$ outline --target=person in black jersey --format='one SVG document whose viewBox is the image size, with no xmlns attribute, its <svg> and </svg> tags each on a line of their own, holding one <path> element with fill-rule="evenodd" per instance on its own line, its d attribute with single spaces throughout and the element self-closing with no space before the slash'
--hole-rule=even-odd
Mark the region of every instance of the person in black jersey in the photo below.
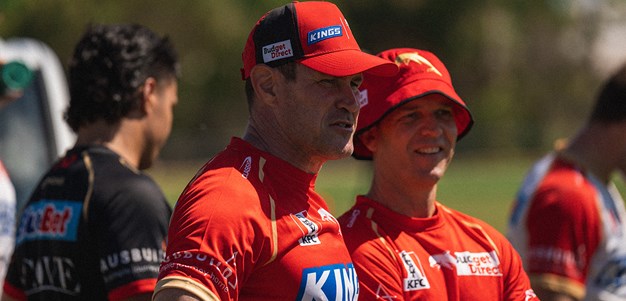
<svg viewBox="0 0 626 301">
<path fill-rule="evenodd" d="M 176 51 L 167 37 L 161 37 L 149 29 L 135 24 L 116 24 L 112 25 L 91 25 L 76 46 L 69 68 L 70 104 L 65 116 L 67 123 L 77 134 L 77 143 L 45 174 L 18 217 L 15 250 L 4 285 L 4 300 L 149 300 L 152 294 L 163 255 L 167 230 L 171 209 L 158 185 L 141 171 L 151 165 L 170 133 L 174 107 L 177 102 L 177 84 L 180 72 Z"/>
</svg>

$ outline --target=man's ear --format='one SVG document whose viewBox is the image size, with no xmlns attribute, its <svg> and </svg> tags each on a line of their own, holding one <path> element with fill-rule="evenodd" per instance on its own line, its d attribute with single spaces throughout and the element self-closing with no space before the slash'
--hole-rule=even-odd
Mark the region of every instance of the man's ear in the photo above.
<svg viewBox="0 0 626 301">
<path fill-rule="evenodd" d="M 147 113 L 152 110 L 153 107 L 157 104 L 158 100 L 158 84 L 155 78 L 149 76 L 145 81 L 141 88 L 141 99 L 140 108 L 143 113 Z"/>
<path fill-rule="evenodd" d="M 277 97 L 277 80 L 279 80 L 277 72 L 275 69 L 263 64 L 258 64 L 251 69 L 250 78 L 253 89 L 254 90 L 256 99 L 262 102 L 267 103 L 273 103 Z"/>
<path fill-rule="evenodd" d="M 374 153 L 376 150 L 377 140 L 379 133 L 379 129 L 376 125 L 363 133 L 359 135 L 358 140 L 359 138 L 362 143 L 370 152 Z"/>
</svg>

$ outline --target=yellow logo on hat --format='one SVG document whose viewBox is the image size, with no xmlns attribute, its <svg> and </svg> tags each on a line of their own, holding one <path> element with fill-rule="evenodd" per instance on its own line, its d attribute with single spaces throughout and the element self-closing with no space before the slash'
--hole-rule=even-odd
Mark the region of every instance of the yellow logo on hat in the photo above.
<svg viewBox="0 0 626 301">
<path fill-rule="evenodd" d="M 419 64 L 424 64 L 429 66 L 429 68 L 425 70 L 428 72 L 432 72 L 437 74 L 442 77 L 442 73 L 430 63 L 427 59 L 420 55 L 416 52 L 412 52 L 410 53 L 404 53 L 400 54 L 396 57 L 395 62 L 398 65 L 404 64 L 408 65 L 411 61 L 415 62 Z"/>
</svg>

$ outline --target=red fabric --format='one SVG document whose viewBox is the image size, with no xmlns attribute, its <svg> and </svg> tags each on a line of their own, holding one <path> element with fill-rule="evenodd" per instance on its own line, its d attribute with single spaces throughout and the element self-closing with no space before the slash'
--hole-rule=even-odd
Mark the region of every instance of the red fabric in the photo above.
<svg viewBox="0 0 626 301">
<path fill-rule="evenodd" d="M 453 300 L 458 301 L 487 300 L 538 300 L 531 289 L 529 280 L 522 268 L 521 259 L 509 243 L 498 231 L 481 221 L 448 208 L 437 203 L 436 214 L 430 218 L 411 218 L 394 212 L 363 196 L 358 196 L 356 205 L 339 218 L 347 246 L 351 252 L 360 283 L 360 300 L 436 300 L 440 301 Z"/>
<path fill-rule="evenodd" d="M 5 282 L 3 286 L 3 294 L 5 294 L 10 297 L 17 300 L 23 301 L 27 300 L 25 293 L 17 288 L 11 285 L 7 282 Z"/>
<path fill-rule="evenodd" d="M 360 99 L 361 109 L 357 126 L 355 143 L 354 158 L 371 160 L 372 154 L 361 142 L 358 135 L 376 124 L 393 110 L 409 101 L 417 99 L 428 94 L 437 93 L 443 95 L 449 99 L 453 105 L 454 115 L 458 133 L 457 139 L 462 138 L 471 128 L 473 121 L 471 114 L 465 103 L 454 89 L 450 75 L 446 67 L 433 53 L 424 50 L 409 48 L 397 48 L 384 51 L 376 55 L 399 66 L 399 71 L 395 76 L 384 77 L 367 74 L 360 88 L 361 94 Z"/>
<path fill-rule="evenodd" d="M 275 60 L 297 61 L 310 68 L 323 73 L 339 77 L 347 76 L 365 72 L 389 76 L 395 74 L 398 69 L 394 64 L 369 54 L 362 52 L 345 18 L 335 4 L 323 1 L 309 1 L 307 2 L 295 2 L 273 9 L 260 18 L 250 33 L 242 55 L 243 60 L 242 77 L 245 81 L 250 75 L 251 70 L 257 63 L 267 63 L 262 56 L 269 53 L 265 47 L 275 44 L 276 55 L 283 58 Z M 323 36 L 314 34 L 325 29 L 331 30 L 331 35 Z M 318 37 L 311 41 L 310 36 Z M 256 41 L 265 41 L 261 45 Z M 341 34 L 333 30 L 341 30 Z M 283 22 L 286 18 L 290 22 Z"/>
<path fill-rule="evenodd" d="M 578 170 L 571 168 L 571 164 L 561 160 L 556 160 L 551 172 L 546 176 L 536 192 L 532 204 L 529 209 L 527 226 L 528 236 L 528 274 L 553 274 L 566 277 L 584 286 L 591 259 L 601 240 L 601 224 L 599 209 L 596 202 L 597 192 L 593 185 L 584 179 Z"/>
<path fill-rule="evenodd" d="M 270 155 L 260 152 L 241 140 L 235 138 L 226 150 L 210 161 L 182 194 L 175 208 L 170 227 L 166 259 L 161 267 L 160 279 L 175 276 L 191 278 L 204 285 L 222 300 L 294 300 L 304 289 L 303 285 L 308 281 L 305 270 L 328 266 L 336 266 L 341 273 L 353 271 L 350 256 L 343 242 L 337 220 L 327 213 L 328 208 L 320 196 L 312 190 L 316 175 L 308 174 Z M 275 216 L 276 237 L 275 238 L 271 216 Z M 307 236 L 312 226 L 316 228 L 316 234 Z"/>
</svg>

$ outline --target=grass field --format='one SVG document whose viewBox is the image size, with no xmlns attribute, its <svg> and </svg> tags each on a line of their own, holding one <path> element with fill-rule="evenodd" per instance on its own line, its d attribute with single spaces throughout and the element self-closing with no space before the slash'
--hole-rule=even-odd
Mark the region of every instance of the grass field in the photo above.
<svg viewBox="0 0 626 301">
<path fill-rule="evenodd" d="M 510 158 L 506 159 L 481 158 L 465 160 L 455 159 L 438 187 L 438 200 L 445 205 L 484 220 L 503 232 L 505 228 L 509 210 L 515 194 L 527 170 L 532 163 L 531 159 Z M 317 188 L 326 198 L 336 214 L 344 213 L 354 203 L 354 195 L 367 192 L 371 177 L 371 171 L 369 165 L 355 160 L 341 160 L 325 166 L 318 178 Z"/>
<path fill-rule="evenodd" d="M 511 204 L 527 170 L 537 157 L 513 157 L 491 156 L 479 157 L 457 156 L 452 163 L 443 180 L 439 183 L 438 194 L 438 200 L 445 205 L 481 219 L 487 222 L 503 233 L 506 228 L 506 224 Z M 316 184 L 317 190 L 327 201 L 333 214 L 338 216 L 346 211 L 353 204 L 356 194 L 362 194 L 368 191 L 371 171 L 368 164 L 351 158 L 327 163 L 321 171 Z M 161 186 L 170 202 L 174 204 L 179 194 L 191 178 L 204 162 L 158 162 L 149 172 Z M 618 181 L 618 189 L 623 187 L 622 181 Z"/>
</svg>

